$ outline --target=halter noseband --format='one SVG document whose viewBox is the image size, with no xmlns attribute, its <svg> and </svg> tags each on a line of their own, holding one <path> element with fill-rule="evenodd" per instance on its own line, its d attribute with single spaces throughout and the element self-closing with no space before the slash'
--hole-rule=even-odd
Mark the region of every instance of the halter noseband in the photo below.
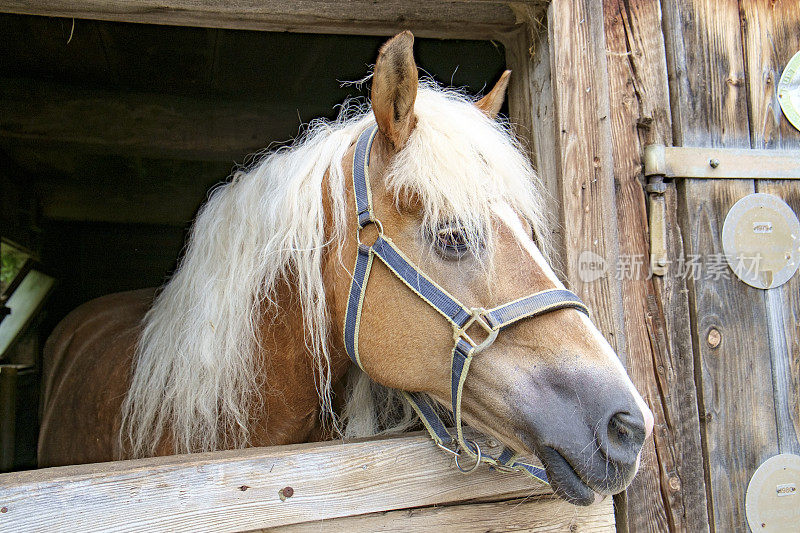
<svg viewBox="0 0 800 533">
<path fill-rule="evenodd" d="M 344 339 L 346 351 L 353 362 L 362 368 L 358 350 L 359 328 L 366 287 L 373 262 L 376 256 L 411 290 L 443 316 L 453 326 L 454 346 L 452 353 L 451 396 L 456 433 L 455 438 L 451 435 L 426 395 L 402 391 L 417 413 L 436 444 L 441 448 L 455 456 L 457 468 L 463 472 L 471 472 L 482 462 L 501 470 L 522 471 L 546 483 L 547 477 L 544 469 L 518 460 L 514 452 L 507 448 L 496 458 L 485 454 L 474 441 L 465 440 L 462 432 L 461 405 L 464 383 L 473 357 L 490 346 L 502 329 L 516 322 L 559 309 L 573 308 L 588 314 L 588 310 L 578 296 L 566 289 L 549 289 L 488 309 L 466 307 L 424 273 L 384 234 L 382 225 L 373 213 L 368 169 L 370 149 L 378 127 L 373 125 L 360 135 L 356 144 L 353 165 L 353 185 L 358 223 L 358 250 L 344 323 Z M 379 235 L 372 245 L 365 245 L 360 238 L 361 230 L 374 223 Z M 488 334 L 482 342 L 474 341 L 466 331 L 476 324 Z M 457 462 L 463 451 L 475 459 L 475 464 L 466 470 Z"/>
</svg>

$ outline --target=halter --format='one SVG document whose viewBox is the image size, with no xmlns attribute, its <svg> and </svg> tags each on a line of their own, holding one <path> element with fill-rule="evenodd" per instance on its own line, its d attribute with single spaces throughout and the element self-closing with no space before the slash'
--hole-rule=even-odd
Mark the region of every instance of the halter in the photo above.
<svg viewBox="0 0 800 533">
<path fill-rule="evenodd" d="M 455 437 L 451 435 L 426 395 L 402 391 L 417 413 L 436 444 L 444 450 L 454 455 L 457 468 L 465 473 L 475 470 L 479 464 L 486 463 L 497 469 L 520 471 L 546 483 L 547 477 L 544 469 L 519 460 L 512 450 L 506 447 L 498 457 L 485 454 L 474 441 L 464 439 L 461 420 L 461 405 L 463 388 L 472 358 L 493 344 L 502 329 L 518 321 L 560 309 L 573 308 L 588 314 L 588 310 L 578 296 L 566 289 L 550 289 L 532 294 L 490 309 L 466 307 L 418 268 L 384 233 L 382 224 L 373 214 L 371 192 L 368 170 L 370 149 L 378 128 L 373 125 L 360 135 L 356 144 L 353 165 L 353 184 L 358 224 L 358 250 L 344 323 L 344 339 L 346 351 L 353 362 L 363 369 L 360 361 L 358 347 L 360 321 L 367 284 L 373 262 L 376 256 L 410 289 L 439 313 L 452 325 L 454 345 L 452 352 L 451 397 L 456 433 Z M 371 224 L 376 226 L 378 237 L 372 245 L 361 243 L 361 230 Z M 466 332 L 474 325 L 480 326 L 487 335 L 483 341 L 477 342 Z M 464 452 L 476 461 L 470 468 L 463 468 L 459 460 Z"/>
</svg>

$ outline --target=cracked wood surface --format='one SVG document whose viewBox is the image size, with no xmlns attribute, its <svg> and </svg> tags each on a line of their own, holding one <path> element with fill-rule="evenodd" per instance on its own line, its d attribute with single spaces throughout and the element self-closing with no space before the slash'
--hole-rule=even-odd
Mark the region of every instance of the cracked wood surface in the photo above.
<svg viewBox="0 0 800 533">
<path fill-rule="evenodd" d="M 777 95 L 777 88 L 783 69 L 794 54 L 800 51 L 800 4 L 793 2 L 775 2 L 764 0 L 747 0 L 742 3 L 744 58 L 748 82 L 747 86 L 752 149 L 800 150 L 800 132 L 790 124 L 781 111 Z M 767 315 L 779 452 L 800 454 L 800 277 L 796 274 L 783 286 L 766 291 Z M 755 191 L 777 195 L 791 206 L 795 213 L 800 213 L 800 184 L 789 180 L 757 180 Z"/>
<path fill-rule="evenodd" d="M 618 185 L 616 191 L 621 257 L 630 260 L 622 282 L 627 348 L 627 367 L 633 381 L 654 413 L 655 423 L 653 439 L 647 440 L 639 473 L 627 491 L 626 525 L 630 531 L 702 531 L 708 527 L 701 443 L 690 336 L 689 312 L 684 280 L 677 276 L 674 268 L 663 277 L 649 277 L 649 254 L 648 225 L 641 161 L 643 146 L 655 142 L 671 145 L 671 122 L 660 4 L 657 0 L 604 0 L 604 12 L 614 154 L 614 172 Z M 675 186 L 671 183 L 666 194 L 669 257 L 678 257 L 682 252 L 682 240 L 675 207 Z"/>
</svg>

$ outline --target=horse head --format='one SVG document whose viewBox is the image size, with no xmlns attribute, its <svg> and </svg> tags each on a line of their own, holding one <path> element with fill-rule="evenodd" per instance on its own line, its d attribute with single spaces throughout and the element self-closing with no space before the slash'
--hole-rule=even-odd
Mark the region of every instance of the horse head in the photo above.
<svg viewBox="0 0 800 533">
<path fill-rule="evenodd" d="M 509 74 L 505 73 L 494 89 L 474 105 L 463 98 L 446 97 L 420 86 L 413 56 L 413 36 L 407 31 L 388 41 L 381 49 L 373 74 L 371 100 L 377 132 L 369 150 L 368 180 L 374 216 L 381 224 L 349 225 L 339 254 L 332 254 L 325 269 L 336 274 L 327 289 L 333 322 L 342 324 L 347 316 L 352 262 L 360 245 L 368 245 L 384 234 L 423 273 L 459 301 L 486 310 L 537 291 L 564 288 L 541 252 L 547 239 L 533 170 L 506 127 L 494 120 L 503 100 Z M 559 494 L 577 504 L 590 504 L 600 496 L 622 491 L 637 472 L 643 443 L 653 429 L 653 416 L 629 378 L 616 353 L 588 317 L 578 309 L 566 307 L 506 326 L 492 343 L 475 356 L 463 388 L 461 407 L 465 422 L 518 452 L 537 455 L 545 466 L 551 483 Z M 360 365 L 373 380 L 386 387 L 424 393 L 448 408 L 451 404 L 451 354 L 453 350 L 453 326 L 381 261 L 374 261 L 363 299 L 357 336 Z M 352 184 L 347 185 L 347 220 L 357 220 Z M 346 175 L 353 172 L 353 147 L 343 160 Z M 345 340 L 337 337 L 340 350 Z"/>
</svg>

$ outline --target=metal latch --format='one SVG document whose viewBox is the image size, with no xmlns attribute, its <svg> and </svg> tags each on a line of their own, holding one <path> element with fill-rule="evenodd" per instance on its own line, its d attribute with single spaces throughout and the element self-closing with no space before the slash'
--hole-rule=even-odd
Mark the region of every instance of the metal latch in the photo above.
<svg viewBox="0 0 800 533">
<path fill-rule="evenodd" d="M 658 144 L 645 146 L 643 160 L 644 171 L 647 181 L 646 190 L 648 194 L 650 237 L 651 269 L 654 275 L 662 276 L 666 273 L 669 260 L 667 249 L 666 209 L 664 194 L 666 190 L 665 178 L 677 179 L 683 178 L 702 179 L 800 179 L 800 151 L 729 149 L 697 147 L 668 147 Z"/>
</svg>

